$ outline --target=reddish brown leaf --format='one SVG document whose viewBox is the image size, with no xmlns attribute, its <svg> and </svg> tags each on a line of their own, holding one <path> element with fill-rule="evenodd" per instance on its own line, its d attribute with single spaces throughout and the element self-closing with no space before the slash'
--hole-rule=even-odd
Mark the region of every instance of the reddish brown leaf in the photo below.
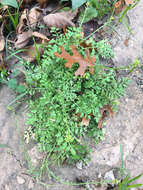
<svg viewBox="0 0 143 190">
<path fill-rule="evenodd" d="M 98 128 L 101 129 L 102 127 L 103 120 L 105 116 L 105 112 L 108 111 L 111 116 L 114 114 L 114 113 L 110 105 L 106 105 L 108 106 L 105 106 L 100 110 L 101 114 L 101 116 L 98 123 Z"/>
<path fill-rule="evenodd" d="M 63 58 L 67 61 L 65 65 L 65 67 L 70 68 L 72 68 L 72 66 L 75 62 L 79 64 L 79 68 L 78 69 L 75 73 L 75 76 L 79 76 L 77 75 L 83 76 L 87 68 L 89 67 L 89 71 L 92 75 L 94 72 L 94 63 L 96 59 L 95 58 L 95 57 L 90 58 L 89 53 L 90 52 L 86 52 L 86 56 L 84 59 L 79 53 L 74 45 L 71 46 L 73 55 L 72 56 L 66 52 L 63 46 L 61 48 L 61 54 L 55 53 L 53 54 L 58 57 Z"/>
<path fill-rule="evenodd" d="M 129 44 L 129 38 L 127 38 L 124 42 L 124 44 L 127 48 Z"/>
<path fill-rule="evenodd" d="M 92 51 L 92 47 L 91 43 L 87 44 L 86 41 L 82 41 L 84 42 L 80 43 L 80 46 L 84 47 L 84 48 L 89 50 L 91 52 Z M 97 51 L 96 45 L 94 48 L 95 51 Z"/>
<path fill-rule="evenodd" d="M 87 126 L 89 125 L 90 120 L 87 115 L 86 119 L 84 116 L 83 116 L 81 124 Z"/>
</svg>

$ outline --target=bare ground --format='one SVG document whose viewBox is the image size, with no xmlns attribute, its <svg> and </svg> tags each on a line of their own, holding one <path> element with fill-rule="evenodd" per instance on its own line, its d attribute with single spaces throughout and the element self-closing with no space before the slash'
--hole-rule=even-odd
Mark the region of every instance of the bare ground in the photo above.
<svg viewBox="0 0 143 190">
<path fill-rule="evenodd" d="M 143 164 L 143 71 L 140 69 L 136 69 L 130 76 L 131 81 L 127 89 L 124 97 L 120 99 L 120 104 L 117 113 L 106 121 L 106 131 L 105 140 L 94 147 L 91 156 L 91 160 L 88 167 L 84 167 L 80 170 L 75 167 L 65 166 L 59 168 L 57 167 L 52 169 L 56 175 L 60 177 L 62 181 L 68 180 L 75 183 L 77 178 L 83 180 L 81 181 L 96 180 L 99 176 L 100 173 L 102 178 L 108 170 L 112 169 L 117 173 L 121 163 L 120 149 L 120 145 L 122 145 L 124 154 L 125 166 L 130 172 L 132 176 L 137 175 L 143 171 L 142 162 Z M 18 110 L 16 115 L 7 109 L 8 104 L 14 99 L 15 95 L 8 87 L 4 86 L 0 89 L 0 144 L 7 144 L 10 148 L 0 147 L 0 190 L 29 190 L 27 189 L 36 190 L 66 190 L 81 189 L 77 187 L 62 185 L 53 178 L 49 179 L 46 173 L 41 181 L 47 184 L 52 184 L 55 186 L 48 186 L 40 185 L 40 181 L 36 181 L 29 175 L 27 175 L 27 170 L 29 166 L 26 161 L 25 152 L 21 143 L 20 139 L 23 139 L 23 133 L 26 127 L 25 124 L 26 119 L 25 108 L 26 104 L 24 105 Z M 143 6 L 143 0 L 140 0 L 139 4 L 132 10 L 128 14 L 129 21 L 131 30 L 132 30 L 133 34 L 129 34 L 129 32 L 125 26 L 121 23 L 116 29 L 116 31 L 110 40 L 115 52 L 115 57 L 114 61 L 116 66 L 125 66 L 135 61 L 139 56 L 143 62 L 143 12 L 142 14 Z M 37 166 L 44 155 L 38 153 L 36 145 L 33 143 L 27 147 L 26 153 L 29 155 L 34 166 Z M 129 37 L 129 45 L 125 47 L 124 41 Z M 138 182 L 143 183 L 143 177 L 138 180 Z M 92 184 L 89 189 L 97 189 Z M 104 187 L 100 188 L 104 190 Z"/>
</svg>

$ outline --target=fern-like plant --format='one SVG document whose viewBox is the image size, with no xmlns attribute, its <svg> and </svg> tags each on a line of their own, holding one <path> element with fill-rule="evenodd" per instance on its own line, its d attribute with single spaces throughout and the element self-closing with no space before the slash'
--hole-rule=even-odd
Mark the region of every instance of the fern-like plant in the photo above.
<svg viewBox="0 0 143 190">
<path fill-rule="evenodd" d="M 75 76 L 75 72 L 79 67 L 78 62 L 74 64 L 71 69 L 65 67 L 66 62 L 64 59 L 55 57 L 55 52 L 61 53 L 61 46 L 64 46 L 65 50 L 72 56 L 72 52 L 70 47 L 73 43 L 77 48 L 78 52 L 85 58 L 85 48 L 79 44 L 81 44 L 81 38 L 79 29 L 68 30 L 68 32 L 64 35 L 62 34 L 58 37 L 50 41 L 41 60 L 41 65 L 33 66 L 33 68 L 29 67 L 29 70 L 26 70 L 26 79 L 30 94 L 32 98 L 29 103 L 30 112 L 29 112 L 27 121 L 28 125 L 32 126 L 35 136 L 35 140 L 38 142 L 40 150 L 48 153 L 50 158 L 54 161 L 59 160 L 63 161 L 66 160 L 69 162 L 84 160 L 86 157 L 89 151 L 83 138 L 86 136 L 92 137 L 96 143 L 103 137 L 103 130 L 97 128 L 98 123 L 101 116 L 100 110 L 106 105 L 110 105 L 113 109 L 115 107 L 115 103 L 118 97 L 124 94 L 124 90 L 128 82 L 126 79 L 121 78 L 117 80 L 114 69 L 107 69 L 102 63 L 103 58 L 109 58 L 113 57 L 113 53 L 109 45 L 104 42 L 97 42 L 97 50 L 95 47 L 95 43 L 92 39 L 85 43 L 90 43 L 90 57 L 96 56 L 96 61 L 94 64 L 94 72 L 92 75 L 87 69 L 83 76 Z M 90 121 L 88 127 L 82 124 L 82 117 L 88 117 Z"/>
</svg>

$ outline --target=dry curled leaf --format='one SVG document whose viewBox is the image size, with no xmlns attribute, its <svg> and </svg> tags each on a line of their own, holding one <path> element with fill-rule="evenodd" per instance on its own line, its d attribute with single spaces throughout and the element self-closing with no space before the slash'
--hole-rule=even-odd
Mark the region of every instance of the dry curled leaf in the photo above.
<svg viewBox="0 0 143 190">
<path fill-rule="evenodd" d="M 42 41 L 36 44 L 34 44 L 31 46 L 25 48 L 26 50 L 25 55 L 23 57 L 24 60 L 31 62 L 35 61 L 36 57 L 38 57 L 42 55 L 44 51 L 43 47 L 42 46 L 47 44 L 47 40 L 45 40 L 43 39 Z"/>
<path fill-rule="evenodd" d="M 35 27 L 41 16 L 42 11 L 37 7 L 33 7 L 30 11 L 28 15 L 28 18 L 29 24 L 31 27 Z"/>
<path fill-rule="evenodd" d="M 77 10 L 73 12 L 72 11 L 60 12 L 61 13 L 50 14 L 46 16 L 43 17 L 43 20 L 45 24 L 49 27 L 54 27 L 63 28 L 69 26 L 75 26 L 73 22 L 71 20 L 76 16 L 77 12 Z"/>
<path fill-rule="evenodd" d="M 22 57 L 25 61 L 32 62 L 36 59 L 36 56 L 40 56 L 44 51 L 42 47 L 41 49 L 40 43 L 39 45 L 38 43 L 36 47 L 35 44 L 31 46 L 25 48 L 26 52 L 25 50 L 25 55 Z"/>
<path fill-rule="evenodd" d="M 49 40 L 46 36 L 42 34 L 37 32 L 33 32 L 32 35 L 33 36 L 38 38 L 39 40 L 39 42 L 35 44 L 34 44 L 31 46 L 25 48 L 26 51 L 24 56 L 23 57 L 24 60 L 31 62 L 33 62 L 36 58 L 37 57 L 42 56 L 40 55 L 44 52 L 43 45 L 46 45 L 47 44 Z"/>
<path fill-rule="evenodd" d="M 38 32 L 33 32 L 32 34 L 33 36 L 41 39 L 45 41 L 46 42 L 47 41 L 48 43 L 49 40 L 45 35 Z"/>
<path fill-rule="evenodd" d="M 86 117 L 83 116 L 81 123 L 83 125 L 88 126 L 90 121 L 89 117 L 88 116 Z"/>
<path fill-rule="evenodd" d="M 67 61 L 65 65 L 65 67 L 70 68 L 72 68 L 72 66 L 74 63 L 78 63 L 79 64 L 79 68 L 78 69 L 75 73 L 75 76 L 79 76 L 77 75 L 83 76 L 87 68 L 89 67 L 89 71 L 92 75 L 94 72 L 94 63 L 96 59 L 95 58 L 95 57 L 90 58 L 89 54 L 90 53 L 86 52 L 86 56 L 84 59 L 80 53 L 79 55 L 79 53 L 74 45 L 71 46 L 73 55 L 72 56 L 66 52 L 63 46 L 61 48 L 61 54 L 55 53 L 53 54 L 58 57 L 63 58 Z"/>
<path fill-rule="evenodd" d="M 16 31 L 17 34 L 19 34 L 23 32 L 23 27 L 25 27 L 25 23 L 27 23 L 27 18 L 28 10 L 26 9 L 25 8 L 20 18 L 19 23 L 17 26 Z"/>
<path fill-rule="evenodd" d="M 101 114 L 101 116 L 98 123 L 98 128 L 101 129 L 102 127 L 103 120 L 106 115 L 105 116 L 105 112 L 107 112 L 108 111 L 111 116 L 114 114 L 114 113 L 110 105 L 107 105 L 105 106 L 100 110 Z"/>
<path fill-rule="evenodd" d="M 32 31 L 28 31 L 26 32 L 21 33 L 23 34 L 18 34 L 17 36 L 17 40 L 15 44 L 15 48 L 18 48 L 16 49 L 21 48 L 22 48 L 26 46 L 28 44 L 29 40 L 32 35 Z"/>
<path fill-rule="evenodd" d="M 6 21 L 5 19 L 2 23 L 1 27 L 0 28 L 0 52 L 4 50 L 5 46 L 5 39 L 3 35 L 4 25 L 5 27 Z"/>
</svg>

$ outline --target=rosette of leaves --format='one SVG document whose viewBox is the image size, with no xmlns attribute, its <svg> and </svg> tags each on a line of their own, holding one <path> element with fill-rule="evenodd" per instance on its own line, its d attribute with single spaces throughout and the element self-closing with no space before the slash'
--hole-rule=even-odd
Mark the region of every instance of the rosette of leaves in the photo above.
<svg viewBox="0 0 143 190">
<path fill-rule="evenodd" d="M 33 67 L 26 71 L 26 79 L 30 94 L 32 98 L 29 103 L 29 111 L 27 123 L 33 128 L 35 139 L 38 142 L 40 150 L 47 152 L 53 161 L 59 160 L 63 161 L 65 160 L 69 162 L 84 160 L 89 152 L 84 139 L 85 136 L 89 136 L 93 138 L 96 143 L 103 138 L 102 129 L 98 129 L 98 123 L 101 116 L 100 110 L 106 105 L 115 106 L 115 102 L 119 96 L 124 95 L 124 90 L 127 84 L 127 79 L 120 79 L 116 80 L 116 74 L 114 69 L 106 69 L 102 63 L 104 57 L 110 58 L 109 55 L 113 56 L 113 53 L 109 53 L 112 50 L 108 45 L 100 43 L 106 51 L 102 50 L 102 55 L 97 50 L 95 47 L 96 43 L 92 40 L 89 41 L 90 45 L 90 55 L 91 57 L 95 56 L 96 60 L 94 64 L 94 71 L 91 75 L 88 68 L 82 76 L 74 76 L 79 67 L 78 63 L 74 63 L 71 68 L 65 68 L 66 60 L 55 56 L 55 52 L 61 55 L 61 48 L 63 45 L 65 50 L 70 56 L 74 55 L 71 48 L 71 44 L 76 45 L 77 50 L 84 58 L 86 55 L 86 48 L 80 45 L 81 36 L 78 29 L 70 30 L 64 35 L 61 35 L 56 39 L 50 41 L 41 60 L 41 64 Z M 85 126 L 82 122 L 83 117 L 89 117 L 89 124 Z M 105 53 L 109 54 L 107 56 L 103 55 Z M 100 49 L 99 44 L 98 42 L 98 48 Z"/>
</svg>

